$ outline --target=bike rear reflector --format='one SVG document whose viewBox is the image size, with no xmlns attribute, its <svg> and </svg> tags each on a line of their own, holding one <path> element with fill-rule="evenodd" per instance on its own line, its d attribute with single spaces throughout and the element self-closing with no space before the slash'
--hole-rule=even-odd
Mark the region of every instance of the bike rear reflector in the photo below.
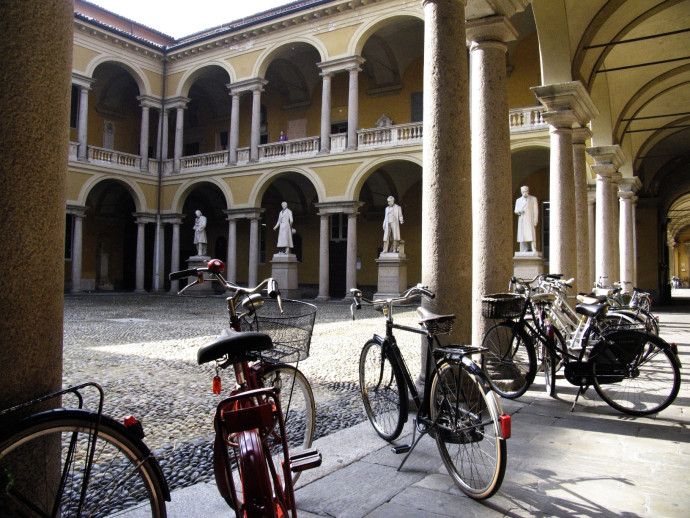
<svg viewBox="0 0 690 518">
<path fill-rule="evenodd" d="M 126 429 L 134 434 L 137 438 L 142 439 L 146 436 L 145 435 L 142 424 L 133 416 L 129 415 L 124 418 L 123 423 Z"/>
<path fill-rule="evenodd" d="M 220 376 L 214 376 L 212 384 L 212 388 L 213 394 L 217 395 L 221 393 L 221 380 Z"/>
<path fill-rule="evenodd" d="M 511 422 L 511 416 L 507 414 L 505 415 L 501 415 L 499 419 L 500 422 L 502 435 L 503 439 L 509 439 L 511 436 L 512 427 Z"/>
</svg>

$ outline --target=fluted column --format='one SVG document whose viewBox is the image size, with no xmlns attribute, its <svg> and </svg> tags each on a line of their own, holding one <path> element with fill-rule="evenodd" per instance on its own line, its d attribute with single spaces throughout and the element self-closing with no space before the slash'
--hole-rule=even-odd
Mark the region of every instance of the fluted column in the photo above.
<svg viewBox="0 0 690 518">
<path fill-rule="evenodd" d="M 329 251 L 330 241 L 329 236 L 330 232 L 329 223 L 329 214 L 320 213 L 320 237 L 319 260 L 319 293 L 316 300 L 322 301 L 326 301 L 330 299 L 329 292 L 329 285 L 330 281 L 329 274 L 330 260 Z"/>
<path fill-rule="evenodd" d="M 323 72 L 322 74 L 322 95 L 321 118 L 320 145 L 320 153 L 329 153 L 331 144 L 330 140 L 331 126 L 331 93 L 332 73 Z"/>
<path fill-rule="evenodd" d="M 573 164 L 575 199 L 576 260 L 577 258 L 576 286 L 577 292 L 587 292 L 592 286 L 590 279 L 590 242 L 587 187 L 586 140 L 591 137 L 590 129 L 581 127 L 573 130 Z"/>
<path fill-rule="evenodd" d="M 229 139 L 229 163 L 233 165 L 237 163 L 237 151 L 239 140 L 240 103 L 240 93 L 231 92 L 232 103 L 231 110 L 231 121 Z"/>
<path fill-rule="evenodd" d="M 599 113 L 585 88 L 579 81 L 570 82 L 531 88 L 541 103 L 546 107 L 544 118 L 550 126 L 551 143 L 550 160 L 550 270 L 554 273 L 561 273 L 568 277 L 577 275 L 577 250 L 576 231 L 575 186 L 573 164 L 573 124 L 578 123 L 583 127 Z"/>
<path fill-rule="evenodd" d="M 467 39 L 472 42 L 470 49 L 470 75 L 472 82 L 471 110 L 473 227 L 472 238 L 473 272 L 472 281 L 472 343 L 481 343 L 490 321 L 482 317 L 482 295 L 503 291 L 506 280 L 513 274 L 512 247 L 512 185 L 509 126 L 505 123 L 508 117 L 507 81 L 505 64 L 507 46 L 505 42 L 516 39 L 517 31 L 504 16 L 494 16 L 467 22 Z"/>
<path fill-rule="evenodd" d="M 358 96 L 359 92 L 358 81 L 358 76 L 361 69 L 358 64 L 348 69 L 349 75 L 348 104 L 348 131 L 347 150 L 357 150 L 357 138 L 358 116 Z"/>
<path fill-rule="evenodd" d="M 425 20 L 424 41 L 423 126 L 422 247 L 422 282 L 438 295 L 433 301 L 423 300 L 424 307 L 439 313 L 451 311 L 459 315 L 469 315 L 472 311 L 472 243 L 467 240 L 472 234 L 472 210 L 469 106 L 468 67 L 466 49 L 465 0 L 427 0 L 423 2 Z M 451 339 L 461 343 L 469 343 L 471 339 L 471 319 L 459 318 L 456 323 Z"/>
<path fill-rule="evenodd" d="M 612 236 L 612 221 L 613 217 L 611 200 L 612 196 L 612 184 L 611 179 L 623 162 L 623 154 L 619 146 L 602 146 L 587 149 L 588 154 L 594 159 L 595 163 L 592 167 L 592 171 L 597 175 L 596 190 L 596 237 L 595 252 L 596 256 L 595 281 L 599 281 L 604 276 L 604 282 L 611 283 L 615 281 L 613 264 L 614 260 L 613 250 L 611 246 Z"/>
<path fill-rule="evenodd" d="M 72 214 L 74 223 L 72 237 L 72 281 L 71 292 L 76 293 L 81 292 L 82 265 L 83 241 L 83 221 L 87 207 L 82 207 L 68 206 L 68 213 Z"/>
</svg>

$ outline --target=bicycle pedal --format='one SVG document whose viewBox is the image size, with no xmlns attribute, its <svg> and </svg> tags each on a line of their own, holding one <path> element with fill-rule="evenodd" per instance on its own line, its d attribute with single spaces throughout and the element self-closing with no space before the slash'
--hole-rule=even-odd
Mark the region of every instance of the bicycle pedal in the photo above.
<svg viewBox="0 0 690 518">
<path fill-rule="evenodd" d="M 395 446 L 391 448 L 393 452 L 397 454 L 401 454 L 409 452 L 411 449 L 411 445 L 398 445 L 400 446 Z"/>
<path fill-rule="evenodd" d="M 300 472 L 320 466 L 322 462 L 322 454 L 317 450 L 311 450 L 299 454 L 291 455 L 290 458 L 290 470 L 293 472 Z"/>
</svg>

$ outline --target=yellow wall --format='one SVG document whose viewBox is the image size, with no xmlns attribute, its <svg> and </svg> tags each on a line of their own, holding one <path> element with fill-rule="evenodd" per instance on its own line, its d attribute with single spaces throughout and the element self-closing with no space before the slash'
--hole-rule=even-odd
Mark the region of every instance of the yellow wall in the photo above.
<svg viewBox="0 0 690 518">
<path fill-rule="evenodd" d="M 538 103 L 534 95 L 530 90 L 531 87 L 541 85 L 540 66 L 540 61 L 537 35 L 533 34 L 523 39 L 513 52 L 510 63 L 513 67 L 512 73 L 508 79 L 508 98 L 509 108 L 518 108 L 536 106 Z"/>
</svg>

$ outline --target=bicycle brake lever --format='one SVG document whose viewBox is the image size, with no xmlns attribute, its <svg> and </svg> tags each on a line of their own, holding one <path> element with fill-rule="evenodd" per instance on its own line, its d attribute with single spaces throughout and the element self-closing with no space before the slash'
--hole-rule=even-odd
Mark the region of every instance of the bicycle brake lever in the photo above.
<svg viewBox="0 0 690 518">
<path fill-rule="evenodd" d="M 198 278 L 192 283 L 188 284 L 179 291 L 178 292 L 177 294 L 180 295 L 186 290 L 189 288 L 190 288 L 195 285 L 199 284 L 204 281 L 202 281 Z"/>
</svg>

